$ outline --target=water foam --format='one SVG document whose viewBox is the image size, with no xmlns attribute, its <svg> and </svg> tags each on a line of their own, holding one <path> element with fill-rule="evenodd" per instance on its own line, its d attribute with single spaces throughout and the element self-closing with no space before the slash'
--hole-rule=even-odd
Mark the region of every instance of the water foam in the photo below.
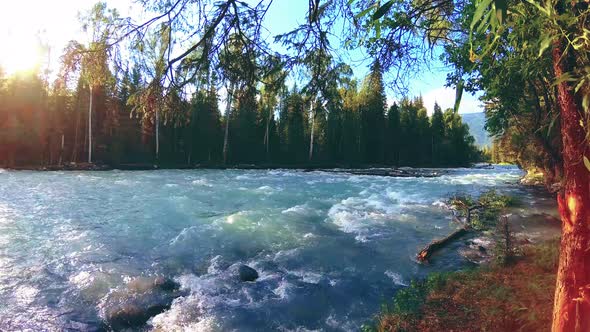
<svg viewBox="0 0 590 332">
<path fill-rule="evenodd" d="M 173 301 L 170 309 L 150 319 L 148 323 L 155 331 L 176 331 L 205 332 L 218 330 L 218 324 L 216 320 L 213 316 L 205 314 L 201 309 L 205 306 L 204 301 L 196 296 L 191 295 L 186 297 L 181 297 Z"/>
<path fill-rule="evenodd" d="M 273 293 L 279 297 L 281 299 L 287 299 L 293 287 L 293 285 L 287 281 L 283 280 L 281 280 L 278 285 L 274 290 L 273 288 Z"/>
<path fill-rule="evenodd" d="M 36 288 L 32 286 L 26 285 L 22 285 L 15 290 L 14 295 L 14 296 L 18 302 L 26 305 L 30 304 L 35 301 L 35 299 L 39 293 L 40 291 Z"/>
<path fill-rule="evenodd" d="M 383 273 L 392 280 L 396 285 L 403 286 L 407 286 L 409 285 L 405 282 L 404 282 L 403 278 L 399 273 L 391 271 L 392 270 L 388 270 Z"/>
<path fill-rule="evenodd" d="M 391 217 L 393 213 L 397 210 L 395 207 L 387 207 L 376 195 L 372 195 L 367 198 L 355 197 L 349 197 L 334 205 L 328 210 L 328 217 L 342 232 L 356 234 L 356 240 L 360 242 L 365 242 L 376 233 L 371 230 L 376 226 L 383 225 L 387 219 Z"/>
<path fill-rule="evenodd" d="M 210 187 L 214 187 L 205 179 L 196 179 L 198 180 L 194 180 L 193 179 L 192 184 L 198 186 Z"/>
<path fill-rule="evenodd" d="M 297 205 L 281 211 L 281 213 L 287 215 L 292 214 L 290 215 L 310 216 L 314 216 L 319 214 L 319 211 L 315 209 L 310 207 L 306 202 L 305 204 Z"/>
</svg>

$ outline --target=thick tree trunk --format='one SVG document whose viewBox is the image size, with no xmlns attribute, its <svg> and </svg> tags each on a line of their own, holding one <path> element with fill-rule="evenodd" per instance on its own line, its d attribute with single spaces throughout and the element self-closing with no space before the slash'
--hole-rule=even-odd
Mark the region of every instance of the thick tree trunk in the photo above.
<svg viewBox="0 0 590 332">
<path fill-rule="evenodd" d="M 590 172 L 584 167 L 583 156 L 590 157 L 590 148 L 585 139 L 585 131 L 581 125 L 583 111 L 576 97 L 572 88 L 568 82 L 561 82 L 558 86 L 558 100 L 561 117 L 561 129 L 563 148 L 564 179 L 562 188 L 558 195 L 558 204 L 562 222 L 562 233 L 559 264 L 555 294 L 552 331 L 590 331 Z M 556 77 L 560 77 L 563 73 L 568 72 L 573 68 L 574 60 L 563 54 L 564 46 L 562 42 L 554 44 L 553 55 L 554 70 Z"/>
</svg>

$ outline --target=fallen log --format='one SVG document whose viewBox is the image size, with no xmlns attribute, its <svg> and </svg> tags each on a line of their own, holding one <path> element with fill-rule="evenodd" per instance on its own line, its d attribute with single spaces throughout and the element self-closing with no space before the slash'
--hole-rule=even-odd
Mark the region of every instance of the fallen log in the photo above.
<svg viewBox="0 0 590 332">
<path fill-rule="evenodd" d="M 378 176 L 387 177 L 412 177 L 429 178 L 438 177 L 445 174 L 446 171 L 439 170 L 435 171 L 420 169 L 414 169 L 410 170 L 402 169 L 315 169 L 318 171 L 333 173 L 342 173 L 356 175 Z"/>
<path fill-rule="evenodd" d="M 442 248 L 447 244 L 452 241 L 459 238 L 464 235 L 468 233 L 468 227 L 464 227 L 455 231 L 446 237 L 442 239 L 433 241 L 423 249 L 417 254 L 417 260 L 421 262 L 427 261 L 430 256 L 434 253 Z"/>
</svg>

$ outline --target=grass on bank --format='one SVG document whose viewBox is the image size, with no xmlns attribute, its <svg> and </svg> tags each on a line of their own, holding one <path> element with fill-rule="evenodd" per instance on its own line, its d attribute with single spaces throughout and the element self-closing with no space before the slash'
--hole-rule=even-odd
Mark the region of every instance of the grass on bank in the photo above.
<svg viewBox="0 0 590 332">
<path fill-rule="evenodd" d="M 433 273 L 425 280 L 412 282 L 410 286 L 398 292 L 391 303 L 385 304 L 372 326 L 365 326 L 363 331 L 549 331 L 551 322 L 553 299 L 559 251 L 558 239 L 540 244 L 522 247 L 522 255 L 510 265 L 495 265 L 451 273 Z"/>
</svg>

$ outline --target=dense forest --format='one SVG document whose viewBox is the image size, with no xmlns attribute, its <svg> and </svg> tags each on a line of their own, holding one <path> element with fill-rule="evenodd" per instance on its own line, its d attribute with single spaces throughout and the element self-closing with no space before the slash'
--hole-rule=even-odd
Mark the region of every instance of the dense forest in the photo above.
<svg viewBox="0 0 590 332">
<path fill-rule="evenodd" d="M 360 83 L 348 75 L 332 88 L 330 100 L 318 101 L 304 89 L 270 84 L 246 85 L 232 91 L 228 106 L 223 115 L 220 109 L 219 81 L 214 70 L 203 72 L 202 80 L 189 95 L 152 95 L 146 80 L 146 74 L 136 65 L 114 75 L 105 63 L 105 81 L 90 90 L 83 78 L 78 78 L 70 88 L 59 81 L 48 85 L 37 72 L 2 78 L 0 89 L 0 115 L 2 126 L 0 165 L 11 167 L 38 165 L 60 165 L 65 163 L 98 162 L 114 166 L 129 164 L 156 164 L 168 166 L 257 164 L 274 165 L 364 165 L 459 166 L 467 165 L 480 157 L 467 128 L 458 113 L 451 109 L 444 111 L 436 104 L 432 118 L 428 116 L 421 97 L 412 99 L 404 98 L 387 109 L 381 68 L 377 60 L 369 75 Z M 143 98 L 168 99 L 152 112 L 141 105 Z M 90 94 L 92 94 L 92 110 L 89 112 Z"/>
</svg>

